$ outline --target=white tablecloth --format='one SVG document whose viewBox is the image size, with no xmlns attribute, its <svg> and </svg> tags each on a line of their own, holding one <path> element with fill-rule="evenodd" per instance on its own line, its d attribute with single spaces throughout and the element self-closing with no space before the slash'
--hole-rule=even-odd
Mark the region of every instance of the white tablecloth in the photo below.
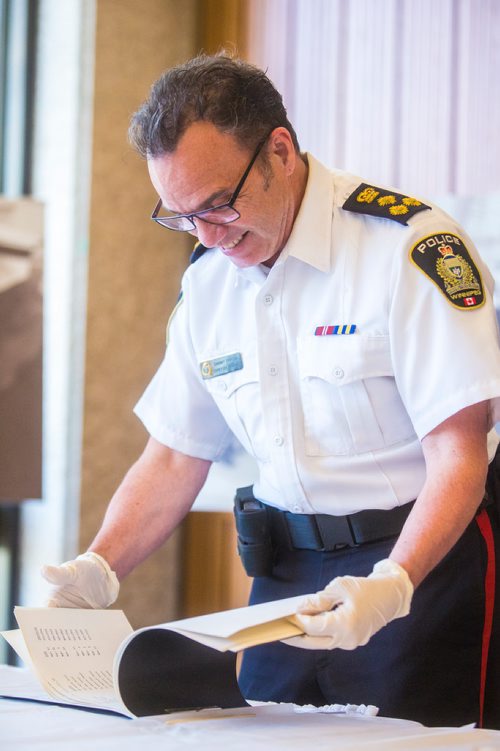
<svg viewBox="0 0 500 751">
<path fill-rule="evenodd" d="M 500 732 L 468 728 L 430 729 L 409 721 L 345 714 L 304 713 L 296 711 L 293 705 L 260 706 L 229 710 L 213 710 L 131 720 L 114 715 L 24 700 L 1 698 L 0 703 L 0 751 L 159 751 L 183 751 L 196 747 L 205 751 L 253 751 L 257 749 L 279 751 L 405 751 L 420 749 L 436 751 L 500 751 Z M 0 694 L 22 681 L 27 671 L 0 665 Z"/>
</svg>

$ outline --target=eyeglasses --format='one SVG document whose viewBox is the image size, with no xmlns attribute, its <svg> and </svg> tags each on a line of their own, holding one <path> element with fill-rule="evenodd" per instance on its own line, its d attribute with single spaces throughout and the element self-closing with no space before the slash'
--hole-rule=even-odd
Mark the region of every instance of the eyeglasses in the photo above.
<svg viewBox="0 0 500 751">
<path fill-rule="evenodd" d="M 158 216 L 160 210 L 162 206 L 161 198 L 156 205 L 150 219 L 171 230 L 184 232 L 196 229 L 195 218 L 210 224 L 221 225 L 233 222 L 240 218 L 240 213 L 233 207 L 253 166 L 262 148 L 266 142 L 270 134 L 268 134 L 258 145 L 233 194 L 228 202 L 192 213 L 188 214 L 174 214 Z"/>
</svg>

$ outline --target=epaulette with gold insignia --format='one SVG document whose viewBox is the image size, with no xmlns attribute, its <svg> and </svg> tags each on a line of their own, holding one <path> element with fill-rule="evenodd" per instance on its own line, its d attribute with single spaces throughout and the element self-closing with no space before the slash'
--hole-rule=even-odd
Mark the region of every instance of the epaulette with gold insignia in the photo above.
<svg viewBox="0 0 500 751">
<path fill-rule="evenodd" d="M 431 207 L 414 198 L 399 193 L 393 192 L 364 183 L 362 183 L 346 200 L 342 208 L 352 212 L 371 215 L 396 221 L 402 224 L 407 225 L 409 219 L 419 212 L 431 208 Z"/>
</svg>

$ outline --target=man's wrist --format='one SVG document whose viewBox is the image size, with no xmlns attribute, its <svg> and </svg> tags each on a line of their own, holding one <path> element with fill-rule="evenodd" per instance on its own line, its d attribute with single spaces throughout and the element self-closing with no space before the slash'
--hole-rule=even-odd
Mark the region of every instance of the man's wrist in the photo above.
<svg viewBox="0 0 500 751">
<path fill-rule="evenodd" d="M 371 576 L 385 578 L 392 578 L 399 594 L 400 600 L 395 617 L 402 617 L 409 613 L 414 591 L 414 586 L 408 573 L 403 566 L 392 558 L 388 558 L 380 561 L 375 564 Z"/>
</svg>

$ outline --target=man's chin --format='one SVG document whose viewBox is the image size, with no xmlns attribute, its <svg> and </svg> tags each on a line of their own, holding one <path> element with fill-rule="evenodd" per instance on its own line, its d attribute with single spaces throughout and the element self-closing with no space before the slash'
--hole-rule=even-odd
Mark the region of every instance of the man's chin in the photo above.
<svg viewBox="0 0 500 751">
<path fill-rule="evenodd" d="M 233 264 L 239 268 L 247 268 L 258 264 L 260 262 L 256 258 L 255 254 L 252 254 L 248 241 L 247 232 L 240 242 L 232 248 L 228 248 L 220 247 L 219 249 Z"/>
<path fill-rule="evenodd" d="M 221 248 L 218 249 L 238 268 L 246 268 L 261 265 L 272 267 L 280 255 L 279 251 L 269 259 L 261 253 L 253 253 L 247 248 L 240 248 L 238 244 L 235 248 L 228 250 Z"/>
</svg>

